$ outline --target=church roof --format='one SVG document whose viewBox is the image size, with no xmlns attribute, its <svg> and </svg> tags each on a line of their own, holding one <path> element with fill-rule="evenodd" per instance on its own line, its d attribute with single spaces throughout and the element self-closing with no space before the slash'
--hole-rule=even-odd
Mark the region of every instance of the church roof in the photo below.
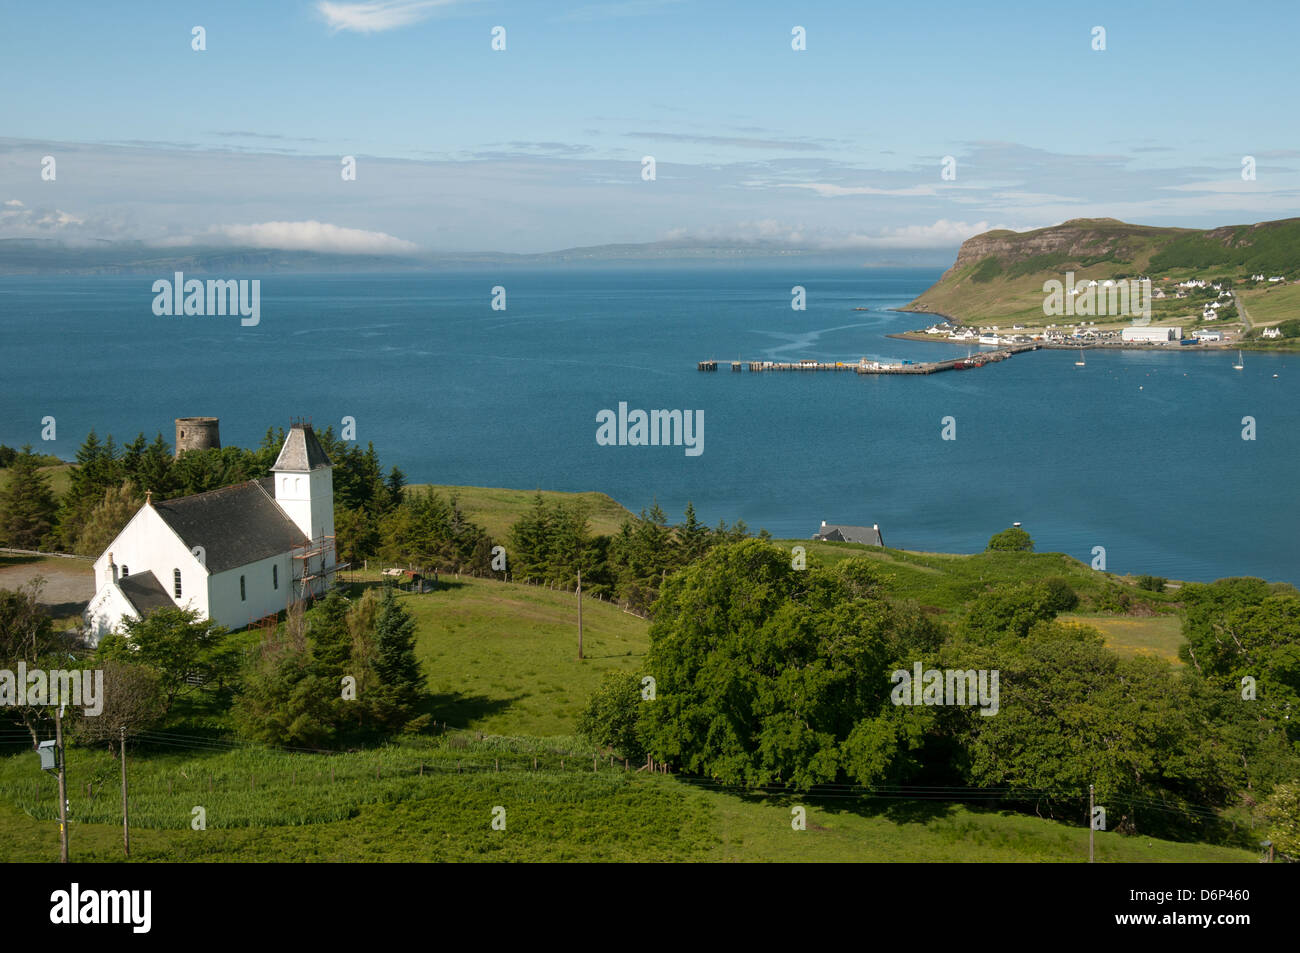
<svg viewBox="0 0 1300 953">
<path fill-rule="evenodd" d="M 333 465 L 323 449 L 310 424 L 294 424 L 290 430 L 275 463 L 272 467 L 272 471 L 286 471 L 303 472 Z"/>
<path fill-rule="evenodd" d="M 188 548 L 203 547 L 206 566 L 210 573 L 218 573 L 283 553 L 307 542 L 301 530 L 283 511 L 258 480 L 243 483 L 177 499 L 151 503 L 153 508 Z"/>
<path fill-rule="evenodd" d="M 174 607 L 174 603 L 153 573 L 148 570 L 136 574 L 123 577 L 119 580 L 119 588 L 142 618 L 149 612 L 159 608 Z"/>
</svg>

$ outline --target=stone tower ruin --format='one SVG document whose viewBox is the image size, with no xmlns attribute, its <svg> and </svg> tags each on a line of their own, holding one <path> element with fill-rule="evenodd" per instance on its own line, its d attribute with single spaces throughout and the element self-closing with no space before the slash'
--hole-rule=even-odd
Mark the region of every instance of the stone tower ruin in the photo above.
<svg viewBox="0 0 1300 953">
<path fill-rule="evenodd" d="M 182 452 L 189 450 L 220 449 L 221 445 L 219 437 L 219 417 L 185 417 L 176 419 L 175 456 L 179 457 Z"/>
</svg>

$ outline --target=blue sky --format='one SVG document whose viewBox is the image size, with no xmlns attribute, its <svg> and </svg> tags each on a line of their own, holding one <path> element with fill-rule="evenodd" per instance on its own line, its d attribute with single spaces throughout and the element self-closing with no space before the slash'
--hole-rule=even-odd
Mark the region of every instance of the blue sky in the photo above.
<svg viewBox="0 0 1300 953">
<path fill-rule="evenodd" d="M 366 3 L 278 2 L 8 4 L 0 15 L 0 237 L 138 240 L 168 244 L 231 241 L 356 250 L 546 250 L 577 245 L 681 238 L 782 240 L 878 255 L 901 249 L 946 248 L 987 227 L 1033 228 L 1080 216 L 1109 216 L 1152 224 L 1206 226 L 1300 215 L 1300 137 L 1294 121 L 1294 41 L 1300 10 L 1294 3 L 807 3 L 640 0 L 582 3 L 388 0 Z M 357 179 L 345 183 L 338 174 L 344 154 L 357 157 Z M 39 177 L 44 155 L 57 158 L 55 181 Z M 1242 181 L 1242 157 L 1255 157 L 1257 179 Z M 790 48 L 794 26 L 806 28 L 807 50 Z M 505 27 L 506 51 L 490 49 L 494 26 Z M 656 180 L 642 181 L 641 159 L 656 158 Z M 195 25 L 207 31 L 205 51 L 190 48 Z M 956 159 L 956 179 L 939 176 L 944 156 Z M 1105 50 L 1092 49 L 1095 26 L 1105 27 Z"/>
</svg>

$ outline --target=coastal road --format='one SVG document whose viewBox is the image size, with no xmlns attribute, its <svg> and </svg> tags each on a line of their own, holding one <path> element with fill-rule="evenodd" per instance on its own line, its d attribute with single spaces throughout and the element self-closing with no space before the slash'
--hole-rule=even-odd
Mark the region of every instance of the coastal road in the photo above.
<svg viewBox="0 0 1300 953">
<path fill-rule="evenodd" d="M 1243 301 L 1237 293 L 1233 291 L 1232 299 L 1237 308 L 1238 313 L 1244 326 L 1243 337 L 1252 329 L 1252 323 Z"/>
</svg>

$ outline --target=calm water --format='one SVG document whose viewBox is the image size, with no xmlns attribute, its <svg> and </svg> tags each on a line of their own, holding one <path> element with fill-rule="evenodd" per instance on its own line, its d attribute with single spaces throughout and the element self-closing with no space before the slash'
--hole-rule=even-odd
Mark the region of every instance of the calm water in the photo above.
<svg viewBox="0 0 1300 953">
<path fill-rule="evenodd" d="M 880 311 L 912 299 L 939 275 L 938 269 L 779 268 L 644 269 L 341 277 L 283 276 L 262 279 L 261 325 L 242 329 L 237 318 L 154 318 L 150 277 L 0 279 L 0 322 L 4 343 L 0 443 L 39 443 L 41 417 L 56 416 L 59 440 L 41 448 L 70 458 L 90 427 L 121 439 L 161 430 L 170 442 L 176 415 L 219 415 L 224 444 L 255 444 L 268 427 L 308 414 L 320 428 L 349 414 L 357 419 L 359 441 L 374 441 L 386 465 L 398 464 L 414 482 L 604 491 L 635 511 L 657 499 L 674 520 L 689 499 L 707 522 L 742 520 L 780 536 L 807 537 L 822 521 L 880 525 L 887 544 L 916 550 L 978 551 L 994 531 L 1021 520 L 1041 551 L 1064 551 L 1089 562 L 1093 546 L 1106 546 L 1109 569 L 1202 580 L 1243 573 L 1299 582 L 1296 477 L 1300 456 L 1300 357 L 1246 353 L 1245 371 L 1232 371 L 1235 354 L 1091 352 L 1085 369 L 1074 367 L 1075 351 L 1034 352 L 982 369 L 923 377 L 860 377 L 855 374 L 700 374 L 698 359 L 936 359 L 966 348 L 891 340 L 885 334 L 921 325 L 923 318 Z M 595 414 L 621 401 L 630 407 L 704 410 L 704 454 L 688 458 L 680 447 L 598 447 Z M 507 287 L 508 311 L 489 309 L 491 287 Z M 808 288 L 807 311 L 790 310 L 790 288 Z M 956 417 L 957 441 L 940 440 L 941 417 Z M 1258 440 L 1240 439 L 1244 415 L 1257 418 Z"/>
</svg>

